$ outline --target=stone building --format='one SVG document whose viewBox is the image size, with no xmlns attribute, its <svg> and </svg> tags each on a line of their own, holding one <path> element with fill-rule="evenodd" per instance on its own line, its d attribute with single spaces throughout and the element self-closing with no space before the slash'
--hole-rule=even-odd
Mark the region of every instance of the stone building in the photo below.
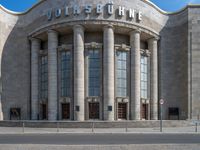
<svg viewBox="0 0 200 150">
<path fill-rule="evenodd" d="M 200 5 L 189 5 L 177 12 L 171 13 L 165 12 L 149 1 L 145 0 L 55 0 L 42 0 L 27 11 L 23 13 L 12 12 L 0 6 L 0 53 L 1 65 L 0 72 L 1 95 L 0 104 L 0 120 L 14 120 L 18 119 L 31 120 L 75 120 L 80 121 L 91 120 L 155 120 L 159 119 L 159 113 L 160 107 L 159 100 L 164 98 L 163 111 L 163 117 L 167 120 L 176 120 L 195 119 L 200 112 Z"/>
</svg>

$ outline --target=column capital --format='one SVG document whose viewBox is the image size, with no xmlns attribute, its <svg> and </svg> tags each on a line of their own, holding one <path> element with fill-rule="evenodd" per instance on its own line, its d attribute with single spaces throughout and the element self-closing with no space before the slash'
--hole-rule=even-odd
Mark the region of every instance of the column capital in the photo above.
<svg viewBox="0 0 200 150">
<path fill-rule="evenodd" d="M 103 29 L 112 28 L 114 31 L 114 26 L 109 24 L 107 26 L 106 24 L 103 28 Z"/>
<path fill-rule="evenodd" d="M 148 41 L 148 42 L 152 42 L 157 41 L 161 38 L 158 37 L 151 37 L 153 38 L 149 38 Z"/>
<path fill-rule="evenodd" d="M 47 32 L 48 34 L 53 33 L 54 34 L 58 34 L 58 32 L 52 29 L 49 29 Z"/>
<path fill-rule="evenodd" d="M 80 29 L 84 31 L 85 30 L 84 26 L 80 25 L 74 25 L 73 28 L 73 30 L 78 29 Z"/>
<path fill-rule="evenodd" d="M 133 30 L 129 33 L 132 34 L 137 34 L 135 33 L 141 34 L 141 30 L 140 29 L 136 29 L 134 30 Z"/>
<path fill-rule="evenodd" d="M 33 37 L 31 37 L 28 39 L 32 42 L 35 42 L 33 41 L 37 42 L 41 42 L 41 39 Z"/>
</svg>

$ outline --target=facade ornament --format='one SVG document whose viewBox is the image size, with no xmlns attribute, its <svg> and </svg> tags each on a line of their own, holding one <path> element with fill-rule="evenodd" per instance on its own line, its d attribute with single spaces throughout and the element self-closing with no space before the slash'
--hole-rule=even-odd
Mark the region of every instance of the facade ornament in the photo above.
<svg viewBox="0 0 200 150">
<path fill-rule="evenodd" d="M 151 53 L 148 49 L 141 49 L 141 55 L 148 57 L 150 57 Z"/>
</svg>

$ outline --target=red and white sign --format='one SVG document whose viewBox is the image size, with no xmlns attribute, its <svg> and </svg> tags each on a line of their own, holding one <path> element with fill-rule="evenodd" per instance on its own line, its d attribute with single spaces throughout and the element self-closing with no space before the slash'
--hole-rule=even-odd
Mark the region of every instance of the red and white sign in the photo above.
<svg viewBox="0 0 200 150">
<path fill-rule="evenodd" d="M 160 104 L 163 105 L 164 104 L 164 100 L 162 99 L 160 99 Z"/>
</svg>

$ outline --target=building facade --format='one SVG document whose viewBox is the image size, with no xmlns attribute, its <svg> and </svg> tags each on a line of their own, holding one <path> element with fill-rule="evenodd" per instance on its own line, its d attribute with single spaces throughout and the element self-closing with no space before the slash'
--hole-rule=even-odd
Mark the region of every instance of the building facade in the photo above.
<svg viewBox="0 0 200 150">
<path fill-rule="evenodd" d="M 196 119 L 200 113 L 200 102 L 199 98 L 200 94 L 200 30 L 199 25 L 200 21 L 200 5 L 189 5 L 177 12 L 173 13 L 164 12 L 152 3 L 146 0 L 115 0 L 111 1 L 105 0 L 42 0 L 26 12 L 22 13 L 18 13 L 12 12 L 0 6 L 0 24 L 1 79 L 0 120 L 74 120 L 78 121 L 93 120 L 106 120 L 110 121 L 119 120 L 158 120 L 160 111 L 159 99 L 164 99 L 163 110 L 163 117 L 167 120 L 177 120 Z"/>
</svg>

